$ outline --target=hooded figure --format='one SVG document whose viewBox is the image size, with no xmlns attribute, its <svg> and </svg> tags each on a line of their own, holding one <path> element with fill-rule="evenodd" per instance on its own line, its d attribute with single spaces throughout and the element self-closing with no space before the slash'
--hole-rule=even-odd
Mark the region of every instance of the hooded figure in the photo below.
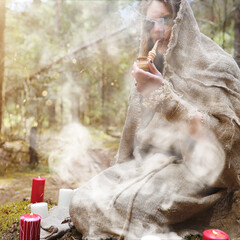
<svg viewBox="0 0 240 240">
<path fill-rule="evenodd" d="M 96 239 L 112 237 L 122 237 L 126 239 L 138 239 L 147 234 L 158 234 L 170 231 L 183 232 L 187 229 L 201 231 L 210 227 L 218 227 L 228 232 L 232 238 L 239 233 L 237 219 L 226 223 L 228 211 L 232 200 L 232 193 L 239 188 L 239 182 L 238 175 L 239 171 L 240 141 L 240 75 L 238 66 L 230 55 L 225 52 L 215 43 L 200 32 L 190 6 L 187 0 L 157 1 L 142 1 L 142 15 L 147 17 L 143 20 L 140 55 L 146 56 L 155 42 L 159 39 L 158 54 L 154 62 L 157 68 L 149 61 L 150 73 L 140 69 L 134 64 L 132 73 L 136 81 L 132 88 L 127 116 L 115 165 L 95 177 L 84 186 L 77 190 L 72 199 L 70 213 L 73 222 L 79 232 L 89 239 Z"/>
<path fill-rule="evenodd" d="M 149 62 L 150 73 L 140 69 L 134 64 L 132 73 L 135 79 L 131 92 L 127 116 L 115 164 L 92 179 L 82 187 L 75 191 L 70 204 L 70 215 L 73 223 L 78 231 L 83 234 L 83 238 L 91 239 L 114 238 L 135 240 L 150 234 L 156 235 L 169 232 L 175 232 L 182 236 L 190 233 L 194 230 L 200 232 L 207 228 L 219 228 L 227 233 L 232 237 L 236 237 L 240 233 L 237 211 L 230 211 L 234 192 L 239 189 L 240 123 L 240 74 L 238 66 L 230 55 L 225 52 L 215 43 L 200 32 L 190 6 L 187 0 L 155 0 L 151 1 L 142 1 L 142 14 L 144 18 L 141 37 L 140 55 L 146 56 L 155 42 L 159 39 L 158 54 L 153 64 Z M 166 8 L 163 12 L 161 7 Z"/>
</svg>

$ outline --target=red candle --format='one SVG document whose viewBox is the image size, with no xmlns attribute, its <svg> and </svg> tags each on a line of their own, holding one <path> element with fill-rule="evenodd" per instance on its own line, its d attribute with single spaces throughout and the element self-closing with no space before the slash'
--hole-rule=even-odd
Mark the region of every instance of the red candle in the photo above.
<svg viewBox="0 0 240 240">
<path fill-rule="evenodd" d="M 203 233 L 203 240 L 228 240 L 229 238 L 228 234 L 227 234 L 224 232 L 220 230 L 216 229 L 207 229 L 209 230 L 205 230 Z"/>
<path fill-rule="evenodd" d="M 45 179 L 40 177 L 37 177 L 32 179 L 32 186 L 31 199 L 31 203 L 34 203 L 43 202 L 44 198 L 44 193 Z"/>
<path fill-rule="evenodd" d="M 20 218 L 20 225 L 19 236 L 19 240 L 40 240 L 40 224 L 41 218 L 39 215 L 32 213 L 27 213 L 29 214 L 22 215 Z"/>
</svg>

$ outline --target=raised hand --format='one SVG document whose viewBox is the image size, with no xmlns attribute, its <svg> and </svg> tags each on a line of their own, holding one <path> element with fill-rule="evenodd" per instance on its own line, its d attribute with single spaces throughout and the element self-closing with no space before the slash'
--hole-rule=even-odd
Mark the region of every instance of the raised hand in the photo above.
<svg viewBox="0 0 240 240">
<path fill-rule="evenodd" d="M 150 72 L 145 71 L 139 68 L 138 67 L 136 63 L 133 64 L 132 73 L 132 74 L 136 81 L 136 87 L 138 92 L 145 97 L 148 97 L 151 93 L 153 91 L 157 89 L 163 85 L 163 82 L 164 80 L 161 73 L 157 70 L 154 64 L 149 61 L 148 63 L 150 71 Z"/>
</svg>

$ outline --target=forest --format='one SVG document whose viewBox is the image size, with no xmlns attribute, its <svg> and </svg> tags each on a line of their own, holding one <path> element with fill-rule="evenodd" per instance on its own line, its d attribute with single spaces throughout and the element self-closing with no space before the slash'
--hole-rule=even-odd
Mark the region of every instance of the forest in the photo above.
<svg viewBox="0 0 240 240">
<path fill-rule="evenodd" d="M 20 201 L 25 198 L 29 198 L 32 178 L 39 175 L 44 176 L 49 184 L 46 188 L 45 196 L 51 202 L 56 203 L 58 189 L 63 187 L 70 188 L 78 187 L 92 176 L 109 166 L 114 160 L 127 112 L 130 90 L 133 80 L 131 74 L 132 65 L 138 56 L 139 48 L 139 32 L 140 28 L 138 7 L 141 1 L 131 0 L 16 0 L 0 0 L 0 181 L 0 204 L 10 203 L 14 201 Z M 240 0 L 190 0 L 191 6 L 201 31 L 214 41 L 234 58 L 240 67 Z"/>
</svg>

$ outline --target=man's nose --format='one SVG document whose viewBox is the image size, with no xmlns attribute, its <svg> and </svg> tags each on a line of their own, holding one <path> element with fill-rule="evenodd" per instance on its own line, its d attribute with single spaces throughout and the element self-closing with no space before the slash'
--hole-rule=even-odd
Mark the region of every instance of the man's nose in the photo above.
<svg viewBox="0 0 240 240">
<path fill-rule="evenodd" d="M 153 28 L 154 31 L 157 32 L 164 32 L 164 24 L 161 22 L 155 22 Z"/>
</svg>

